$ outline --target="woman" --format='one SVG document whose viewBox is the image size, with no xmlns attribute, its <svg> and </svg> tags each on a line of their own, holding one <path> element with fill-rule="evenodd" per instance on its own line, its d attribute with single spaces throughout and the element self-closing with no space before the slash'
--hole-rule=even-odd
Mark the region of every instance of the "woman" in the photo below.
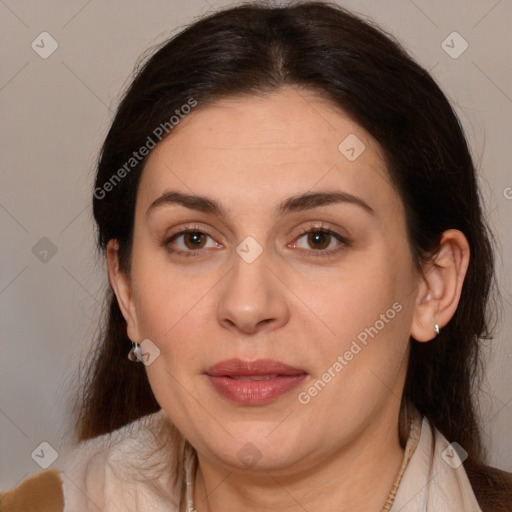
<svg viewBox="0 0 512 512">
<path fill-rule="evenodd" d="M 468 511 L 511 510 L 512 475 L 485 465 L 474 400 L 478 375 L 480 339 L 491 337 L 486 312 L 493 279 L 493 254 L 477 188 L 475 171 L 458 118 L 432 78 L 388 35 L 333 4 L 305 3 L 276 8 L 253 4 L 222 11 L 198 21 L 173 38 L 142 66 L 122 101 L 105 142 L 98 165 L 93 204 L 100 248 L 105 251 L 110 285 L 107 323 L 91 366 L 78 420 L 79 445 L 59 471 L 42 473 L 2 498 L 2 510 L 15 510 L 14 501 L 40 489 L 55 500 L 50 510 L 151 510 L 202 511 L 235 510 Z"/>
</svg>

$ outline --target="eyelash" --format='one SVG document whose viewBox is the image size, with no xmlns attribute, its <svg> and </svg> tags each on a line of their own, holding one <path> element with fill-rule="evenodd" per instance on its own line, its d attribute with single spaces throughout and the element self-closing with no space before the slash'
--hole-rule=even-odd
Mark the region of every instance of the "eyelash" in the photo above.
<svg viewBox="0 0 512 512">
<path fill-rule="evenodd" d="M 189 233 L 197 233 L 208 236 L 213 239 L 213 235 L 204 229 L 196 226 L 186 226 L 183 230 L 168 237 L 163 240 L 162 244 L 171 253 L 187 257 L 195 257 L 200 256 L 200 253 L 204 251 L 203 249 L 186 251 L 171 249 L 170 246 L 171 242 L 180 236 Z M 345 246 L 349 246 L 350 245 L 348 240 L 334 231 L 322 225 L 317 225 L 311 224 L 302 229 L 296 240 L 298 240 L 307 234 L 314 233 L 320 233 L 332 236 Z M 316 257 L 332 257 L 340 250 L 340 246 L 334 249 L 325 250 L 321 249 L 311 249 L 309 252 Z"/>
</svg>

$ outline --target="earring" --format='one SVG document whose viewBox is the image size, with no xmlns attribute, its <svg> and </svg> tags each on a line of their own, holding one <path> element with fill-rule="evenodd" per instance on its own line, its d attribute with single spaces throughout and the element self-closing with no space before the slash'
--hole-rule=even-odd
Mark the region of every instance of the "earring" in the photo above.
<svg viewBox="0 0 512 512">
<path fill-rule="evenodd" d="M 434 330 L 436 334 L 436 336 L 439 335 L 440 331 L 439 325 L 437 324 L 436 325 L 435 323 Z"/>
<path fill-rule="evenodd" d="M 140 358 L 142 350 L 140 345 L 141 344 L 132 342 L 132 347 L 129 352 L 128 357 L 129 360 L 135 362 L 140 362 Z"/>
</svg>

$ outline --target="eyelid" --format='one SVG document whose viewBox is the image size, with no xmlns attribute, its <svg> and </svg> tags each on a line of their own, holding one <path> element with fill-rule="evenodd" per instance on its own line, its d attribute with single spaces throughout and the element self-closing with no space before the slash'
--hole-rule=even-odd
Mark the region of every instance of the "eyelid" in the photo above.
<svg viewBox="0 0 512 512">
<path fill-rule="evenodd" d="M 203 225 L 193 222 L 191 223 L 186 223 L 181 225 L 177 228 L 172 230 L 172 234 L 166 235 L 165 238 L 168 239 L 172 238 L 185 232 L 200 232 L 208 235 L 212 237 L 216 236 L 210 228 Z"/>
<path fill-rule="evenodd" d="M 343 239 L 347 239 L 348 237 L 343 235 L 336 230 L 332 225 L 323 221 L 312 221 L 304 227 L 301 227 L 297 236 L 300 236 L 311 232 L 318 231 L 323 231 L 337 236 Z"/>
</svg>

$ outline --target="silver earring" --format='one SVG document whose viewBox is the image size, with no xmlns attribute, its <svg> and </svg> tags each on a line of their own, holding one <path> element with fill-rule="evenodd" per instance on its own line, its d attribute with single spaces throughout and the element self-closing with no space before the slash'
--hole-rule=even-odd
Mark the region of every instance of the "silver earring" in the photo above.
<svg viewBox="0 0 512 512">
<path fill-rule="evenodd" d="M 132 347 L 129 352 L 128 357 L 129 360 L 135 362 L 140 362 L 140 358 L 142 350 L 140 345 L 141 344 L 132 342 Z"/>
<path fill-rule="evenodd" d="M 438 334 L 439 336 L 440 330 L 439 325 L 437 324 L 435 324 L 434 329 L 434 330 L 437 336 Z"/>
</svg>

